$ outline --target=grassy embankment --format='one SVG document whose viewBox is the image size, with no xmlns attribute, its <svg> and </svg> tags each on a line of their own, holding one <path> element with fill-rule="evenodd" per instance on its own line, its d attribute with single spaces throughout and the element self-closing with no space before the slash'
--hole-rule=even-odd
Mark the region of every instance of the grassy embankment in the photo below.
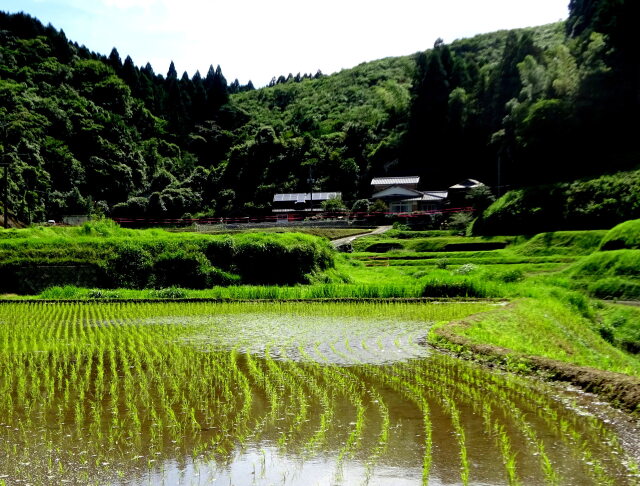
<svg viewBox="0 0 640 486">
<path fill-rule="evenodd" d="M 159 230 L 138 230 L 124 229 L 105 220 L 75 228 L 54 228 L 38 227 L 0 232 L 0 271 L 5 276 L 0 285 L 0 292 L 34 293 L 56 284 L 60 285 L 71 284 L 81 287 L 124 288 L 165 288 L 175 286 L 203 289 L 218 285 L 245 284 L 278 285 L 308 282 L 312 275 L 333 266 L 333 251 L 326 239 L 297 233 L 277 234 L 258 233 L 225 235 L 177 234 Z"/>
</svg>

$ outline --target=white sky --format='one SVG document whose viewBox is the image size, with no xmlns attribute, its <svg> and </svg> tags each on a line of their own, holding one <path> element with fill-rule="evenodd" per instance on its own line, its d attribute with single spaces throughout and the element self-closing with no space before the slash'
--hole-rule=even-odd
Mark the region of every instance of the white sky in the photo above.
<svg viewBox="0 0 640 486">
<path fill-rule="evenodd" d="M 219 65 L 228 81 L 238 78 L 244 85 L 250 78 L 256 87 L 267 84 L 273 76 L 321 71 L 326 75 L 370 60 L 410 54 L 430 48 L 439 36 L 448 43 L 456 39 L 496 30 L 539 25 L 566 19 L 570 0 L 313 0 L 145 0 L 1 0 L 0 9 L 9 12 L 23 11 L 64 31 L 69 39 L 107 56 L 115 45 L 123 61 L 128 54 L 139 67 L 150 61 L 156 73 L 165 75 L 172 59 L 180 76 L 184 70 L 191 76 L 198 69 L 204 77 L 210 64 Z"/>
</svg>

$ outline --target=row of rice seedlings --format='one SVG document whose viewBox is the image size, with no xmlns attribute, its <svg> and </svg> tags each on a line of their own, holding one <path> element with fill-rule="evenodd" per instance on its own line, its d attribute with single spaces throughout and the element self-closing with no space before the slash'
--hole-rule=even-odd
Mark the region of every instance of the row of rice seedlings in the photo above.
<svg viewBox="0 0 640 486">
<path fill-rule="evenodd" d="M 559 483 L 559 479 L 545 451 L 543 441 L 537 439 L 533 427 L 524 420 L 524 414 L 514 402 L 508 398 L 505 392 L 510 387 L 497 385 L 495 383 L 488 388 L 492 391 L 491 397 L 497 398 L 501 409 L 509 408 L 511 419 L 515 418 L 521 431 L 523 431 L 528 440 L 535 445 L 537 449 L 536 453 L 539 457 L 543 471 L 548 483 L 553 484 Z M 583 463 L 592 466 L 588 470 L 588 475 L 591 475 L 598 484 L 609 484 L 612 480 L 599 461 L 593 461 L 589 455 L 583 458 Z M 448 379 L 450 385 L 465 389 L 468 394 L 470 390 L 477 390 L 478 386 L 471 388 L 463 387 L 459 375 L 455 379 Z M 443 374 L 441 370 L 431 375 L 430 379 L 434 380 L 442 379 Z M 549 430 L 557 430 L 557 425 L 548 421 Z M 512 461 L 505 457 L 505 464 L 512 468 Z M 582 445 L 579 449 L 589 449 L 585 446 L 589 442 L 582 441 Z M 594 441 L 603 439 L 602 435 L 593 436 Z M 538 391 L 529 391 L 534 396 L 539 397 Z M 521 383 L 520 390 L 529 388 Z M 490 381 L 496 381 L 496 376 L 492 376 Z M 575 430 L 572 434 L 579 436 L 579 432 Z M 620 453 L 614 450 L 612 454 L 616 456 Z M 469 402 L 473 405 L 477 401 L 473 399 Z M 591 432 L 598 429 L 589 427 Z M 521 403 L 531 403 L 525 400 Z M 616 462 L 620 464 L 619 456 Z M 547 403 L 546 409 L 550 408 Z M 510 477 L 514 476 L 509 472 Z"/>
<path fill-rule="evenodd" d="M 465 386 L 463 382 L 453 378 L 450 374 L 441 372 L 447 368 L 446 366 L 437 370 L 429 370 L 423 376 L 419 374 L 415 375 L 419 383 L 439 390 L 443 400 L 450 411 L 455 432 L 458 438 L 464 437 L 459 422 L 458 414 L 453 401 L 446 390 L 457 392 L 455 401 L 468 403 L 477 410 L 478 397 L 475 392 L 477 388 L 472 389 Z M 524 431 L 529 441 L 537 446 L 537 452 L 541 457 L 546 479 L 549 484 L 556 484 L 557 479 L 549 461 L 544 451 L 543 444 L 536 439 L 535 433 L 530 425 L 523 419 L 523 415 L 518 407 L 504 396 L 492 394 L 492 398 L 499 397 L 502 407 L 509 406 L 511 419 L 515 415 L 518 419 L 519 430 Z M 509 478 L 513 476 L 512 470 L 516 466 L 513 458 L 505 458 L 506 450 L 501 450 Z M 468 479 L 468 471 L 465 471 L 466 451 L 464 444 L 460 443 L 461 454 L 462 480 Z"/>
<path fill-rule="evenodd" d="M 549 429 L 561 431 L 560 439 L 574 451 L 588 451 L 581 453 L 584 463 L 596 465 L 588 470 L 598 475 L 597 480 L 604 483 L 609 482 L 599 462 L 593 462 L 590 457 L 590 449 L 595 445 L 605 443 L 606 447 L 602 452 L 609 456 L 610 462 L 620 464 L 620 456 L 624 454 L 621 447 L 612 431 L 605 428 L 603 423 L 592 416 L 586 417 L 575 414 L 569 415 L 567 419 L 560 417 L 556 409 L 557 405 L 543 394 L 533 387 L 525 383 L 521 378 L 509 375 L 505 375 L 501 380 L 499 386 L 501 393 L 507 393 L 511 399 L 529 405 L 529 411 L 524 413 L 534 413 L 543 420 Z M 539 440 L 539 445 L 542 449 L 541 460 L 547 476 L 552 481 L 554 476 L 544 449 L 544 444 Z"/>
</svg>

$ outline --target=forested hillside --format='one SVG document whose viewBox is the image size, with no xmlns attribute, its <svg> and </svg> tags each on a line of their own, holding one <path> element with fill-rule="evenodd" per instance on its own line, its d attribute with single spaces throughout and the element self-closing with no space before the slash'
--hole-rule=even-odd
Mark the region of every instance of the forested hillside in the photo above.
<svg viewBox="0 0 640 486">
<path fill-rule="evenodd" d="M 269 211 L 273 192 L 319 189 L 342 191 L 348 201 L 368 196 L 371 176 L 420 174 L 426 189 L 440 189 L 467 177 L 479 179 L 503 191 L 507 188 L 560 181 L 636 168 L 640 157 L 634 138 L 639 129 L 640 65 L 632 28 L 639 6 L 631 1 L 571 0 L 568 22 L 535 28 L 491 33 L 446 44 L 438 41 L 433 49 L 410 56 L 369 62 L 330 76 L 302 74 L 277 77 L 265 89 L 226 80 L 219 65 L 203 75 L 179 75 L 173 64 L 165 75 L 156 74 L 148 63 L 140 68 L 129 56 L 123 61 L 115 49 L 106 57 L 68 40 L 63 33 L 24 14 L 0 14 L 0 143 L 5 162 L 9 162 L 9 209 L 23 222 L 41 221 L 68 213 L 91 212 L 116 216 L 179 217 L 186 213 L 211 215 L 248 214 Z"/>
</svg>

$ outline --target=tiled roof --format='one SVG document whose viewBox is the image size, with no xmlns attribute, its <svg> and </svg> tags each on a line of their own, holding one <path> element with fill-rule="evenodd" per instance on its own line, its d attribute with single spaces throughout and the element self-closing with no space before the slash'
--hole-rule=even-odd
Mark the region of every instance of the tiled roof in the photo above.
<svg viewBox="0 0 640 486">
<path fill-rule="evenodd" d="M 322 201 L 330 199 L 335 198 L 341 197 L 341 192 L 315 192 L 311 193 L 297 193 L 275 194 L 273 198 L 273 202 L 286 202 L 303 203 L 312 199 L 315 201 Z"/>
<path fill-rule="evenodd" d="M 373 178 L 370 185 L 392 185 L 415 184 L 419 184 L 420 176 L 411 176 L 407 177 L 383 177 Z"/>
</svg>

